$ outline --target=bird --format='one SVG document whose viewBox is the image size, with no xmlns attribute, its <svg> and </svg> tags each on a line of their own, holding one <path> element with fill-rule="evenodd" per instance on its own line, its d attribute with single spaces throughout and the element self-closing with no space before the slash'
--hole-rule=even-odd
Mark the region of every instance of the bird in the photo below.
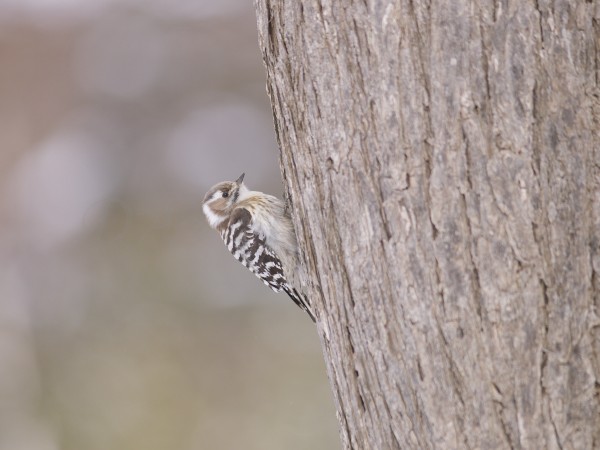
<svg viewBox="0 0 600 450">
<path fill-rule="evenodd" d="M 284 291 L 315 323 L 315 314 L 307 297 L 299 288 L 302 268 L 300 263 L 299 250 L 294 228 L 289 211 L 284 202 L 276 197 L 262 192 L 249 190 L 243 182 L 245 174 L 243 173 L 236 181 L 223 181 L 210 188 L 203 199 L 203 211 L 210 227 L 216 230 L 233 256 L 275 292 Z"/>
</svg>

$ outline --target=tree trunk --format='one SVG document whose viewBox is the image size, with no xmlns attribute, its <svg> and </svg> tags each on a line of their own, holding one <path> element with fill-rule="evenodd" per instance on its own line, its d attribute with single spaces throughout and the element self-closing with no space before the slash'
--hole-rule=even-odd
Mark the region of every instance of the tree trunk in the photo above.
<svg viewBox="0 0 600 450">
<path fill-rule="evenodd" d="M 344 448 L 363 449 L 600 449 L 600 239 L 600 1 L 568 0 L 427 1 L 421 0 L 256 0 L 259 36 L 281 152 L 281 164 L 291 199 L 296 229 L 310 279 L 308 291 L 317 309 L 323 348 L 336 403 Z"/>
</svg>

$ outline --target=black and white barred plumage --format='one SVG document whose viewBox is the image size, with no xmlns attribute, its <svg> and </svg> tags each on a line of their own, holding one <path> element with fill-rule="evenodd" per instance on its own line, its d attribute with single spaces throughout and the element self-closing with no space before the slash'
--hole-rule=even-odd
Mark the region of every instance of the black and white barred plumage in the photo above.
<svg viewBox="0 0 600 450">
<path fill-rule="evenodd" d="M 206 194 L 203 204 L 203 210 L 210 225 L 219 232 L 225 244 L 234 257 L 265 283 L 269 287 L 276 292 L 285 291 L 297 305 L 308 313 L 314 322 L 315 318 L 308 299 L 294 287 L 299 285 L 299 274 L 300 268 L 297 243 L 292 222 L 283 202 L 275 197 L 261 192 L 248 190 L 243 183 L 244 173 L 234 182 L 222 182 L 212 187 Z"/>
</svg>

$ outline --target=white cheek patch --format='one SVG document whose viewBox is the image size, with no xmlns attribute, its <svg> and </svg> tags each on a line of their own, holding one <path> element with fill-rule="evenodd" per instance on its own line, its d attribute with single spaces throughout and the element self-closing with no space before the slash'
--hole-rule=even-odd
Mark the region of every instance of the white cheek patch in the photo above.
<svg viewBox="0 0 600 450">
<path fill-rule="evenodd" d="M 210 208 L 207 203 L 203 205 L 203 211 L 209 223 L 212 228 L 215 228 L 220 224 L 227 218 L 225 217 L 217 214 L 213 212 Z"/>
</svg>

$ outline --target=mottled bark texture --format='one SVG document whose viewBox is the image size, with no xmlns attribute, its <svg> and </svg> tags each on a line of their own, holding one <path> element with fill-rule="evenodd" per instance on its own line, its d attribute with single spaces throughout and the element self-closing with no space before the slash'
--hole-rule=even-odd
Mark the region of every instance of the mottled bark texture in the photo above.
<svg viewBox="0 0 600 450">
<path fill-rule="evenodd" d="M 281 164 L 294 209 L 294 221 L 310 279 L 308 289 L 319 314 L 323 348 L 336 403 L 344 449 L 600 449 L 600 161 L 600 1 L 570 0 L 427 1 L 421 0 L 256 0 L 259 36 L 281 152 Z"/>
</svg>

